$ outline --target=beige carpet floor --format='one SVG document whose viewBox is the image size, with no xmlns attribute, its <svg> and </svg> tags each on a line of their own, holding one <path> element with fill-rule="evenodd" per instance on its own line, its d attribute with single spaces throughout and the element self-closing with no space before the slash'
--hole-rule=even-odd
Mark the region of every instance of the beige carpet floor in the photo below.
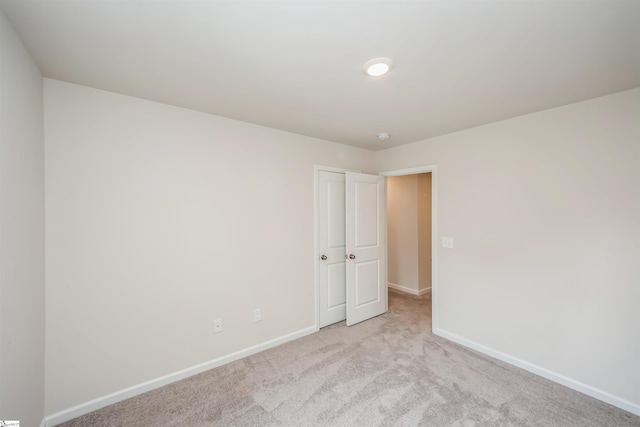
<svg viewBox="0 0 640 427">
<path fill-rule="evenodd" d="M 341 323 L 323 329 L 317 333 L 96 411 L 65 423 L 65 427 L 88 426 L 433 426 L 640 426 L 639 417 L 525 371 L 454 344 L 432 334 L 430 316 L 431 299 L 390 291 L 390 312 L 349 328 Z"/>
</svg>

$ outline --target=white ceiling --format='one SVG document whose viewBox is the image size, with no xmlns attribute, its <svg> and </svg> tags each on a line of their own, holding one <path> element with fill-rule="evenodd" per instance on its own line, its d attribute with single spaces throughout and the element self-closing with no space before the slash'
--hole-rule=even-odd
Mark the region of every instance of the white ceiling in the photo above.
<svg viewBox="0 0 640 427">
<path fill-rule="evenodd" d="M 640 86 L 640 1 L 268 1 L 46 0 L 0 0 L 0 6 L 36 61 L 44 76 L 374 150 L 395 146 L 475 126 Z M 394 59 L 394 68 L 387 76 L 372 78 L 361 72 L 364 62 L 380 55 Z M 383 144 L 376 139 L 378 132 L 389 132 L 392 138 Z"/>
</svg>

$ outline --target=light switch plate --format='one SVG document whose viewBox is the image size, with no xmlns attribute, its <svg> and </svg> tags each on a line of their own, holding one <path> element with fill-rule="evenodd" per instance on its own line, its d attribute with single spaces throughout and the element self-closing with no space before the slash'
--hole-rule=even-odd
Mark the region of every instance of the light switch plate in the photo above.
<svg viewBox="0 0 640 427">
<path fill-rule="evenodd" d="M 219 333 L 223 331 L 222 320 L 223 319 L 215 319 L 214 322 L 214 327 L 213 332 L 215 333 Z"/>
<path fill-rule="evenodd" d="M 442 237 L 442 247 L 451 249 L 455 246 L 454 245 L 453 237 Z"/>
</svg>

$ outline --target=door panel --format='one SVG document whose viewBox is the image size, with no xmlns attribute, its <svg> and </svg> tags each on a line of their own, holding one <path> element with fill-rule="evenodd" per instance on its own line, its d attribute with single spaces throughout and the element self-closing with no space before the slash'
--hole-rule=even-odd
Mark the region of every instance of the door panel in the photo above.
<svg viewBox="0 0 640 427">
<path fill-rule="evenodd" d="M 319 288 L 319 328 L 344 320 L 346 316 L 346 282 L 345 259 L 345 177 L 344 173 L 320 171 L 318 177 L 318 234 L 319 254 L 326 256 L 326 260 L 318 260 Z"/>
<path fill-rule="evenodd" d="M 354 243 L 355 249 L 360 249 L 368 247 L 375 247 L 379 244 L 378 240 L 379 236 L 378 228 L 379 220 L 378 210 L 379 202 L 378 185 L 367 182 L 363 182 L 355 181 L 355 186 L 353 194 L 356 198 L 355 203 L 355 217 L 357 220 L 355 223 L 355 236 Z"/>
<path fill-rule="evenodd" d="M 380 290 L 379 277 L 380 273 L 379 268 L 380 260 L 375 260 L 373 261 L 356 263 L 355 266 L 356 285 L 355 302 L 356 309 L 370 303 L 374 303 L 380 300 Z"/>
<path fill-rule="evenodd" d="M 326 181 L 326 199 L 327 203 L 326 212 L 328 224 L 327 225 L 327 247 L 344 251 L 345 243 L 345 197 L 344 174 L 333 173 Z"/>
<path fill-rule="evenodd" d="M 349 258 L 346 262 L 346 315 L 347 325 L 351 325 L 381 314 L 387 311 L 386 233 L 386 218 L 385 201 L 386 193 L 385 178 L 380 176 L 352 173 L 345 173 L 346 252 Z"/>
<path fill-rule="evenodd" d="M 329 278 L 328 283 L 328 296 L 327 307 L 330 309 L 342 308 L 342 311 L 346 311 L 344 309 L 346 298 L 346 276 L 344 256 L 342 262 L 332 264 L 328 266 L 328 274 Z M 337 321 L 345 319 L 346 313 Z"/>
</svg>

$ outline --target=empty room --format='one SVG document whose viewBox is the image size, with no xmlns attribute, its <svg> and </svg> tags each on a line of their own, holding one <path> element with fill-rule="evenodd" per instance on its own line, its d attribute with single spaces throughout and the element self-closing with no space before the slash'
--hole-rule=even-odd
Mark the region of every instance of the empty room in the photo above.
<svg viewBox="0 0 640 427">
<path fill-rule="evenodd" d="M 640 5 L 640 1 L 338 1 L 0 0 L 0 420 L 24 426 L 294 425 L 298 426 L 481 425 L 640 426 Z"/>
</svg>

